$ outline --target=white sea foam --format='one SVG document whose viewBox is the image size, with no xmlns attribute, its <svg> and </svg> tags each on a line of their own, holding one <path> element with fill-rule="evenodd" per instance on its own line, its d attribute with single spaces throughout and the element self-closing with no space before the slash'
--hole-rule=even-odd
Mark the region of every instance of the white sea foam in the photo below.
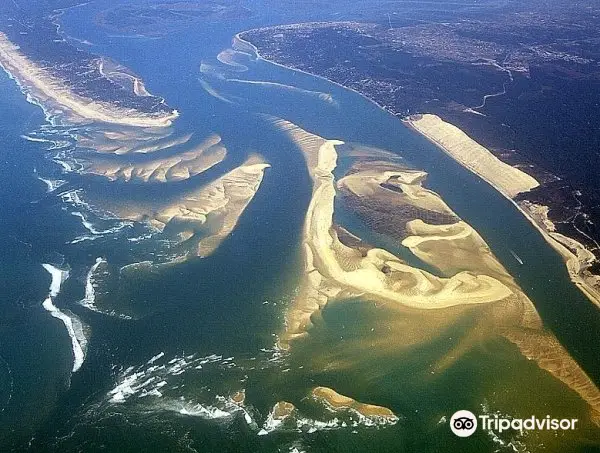
<svg viewBox="0 0 600 453">
<path fill-rule="evenodd" d="M 52 316 L 62 321 L 71 340 L 74 359 L 72 370 L 74 372 L 78 371 L 82 365 L 85 359 L 85 353 L 87 346 L 87 340 L 85 336 L 83 323 L 73 314 L 65 314 L 53 304 L 52 298 L 56 297 L 59 293 L 63 282 L 68 278 L 69 272 L 58 268 L 49 264 L 42 264 L 45 270 L 51 274 L 52 278 L 48 297 L 44 301 L 42 305 L 45 310 L 49 312 Z"/>
<path fill-rule="evenodd" d="M 47 187 L 47 193 L 48 193 L 52 192 L 66 183 L 66 181 L 58 179 L 59 180 L 54 180 L 42 178 L 43 177 L 38 176 L 37 179 L 45 183 Z"/>
<path fill-rule="evenodd" d="M 154 363 L 157 360 L 163 357 L 164 356 L 164 352 L 160 352 L 160 353 L 152 357 L 147 363 L 150 364 Z"/>
<path fill-rule="evenodd" d="M 106 263 L 106 260 L 100 257 L 98 257 L 88 272 L 86 279 L 85 293 L 84 298 L 80 301 L 80 305 L 93 311 L 99 311 L 95 305 L 95 273 L 98 268 L 102 263 Z"/>
<path fill-rule="evenodd" d="M 89 205 L 81 199 L 80 194 L 79 196 L 80 190 L 76 188 L 75 190 L 71 190 L 60 194 L 61 199 L 65 202 L 76 206 L 80 206 L 89 207 Z"/>
<path fill-rule="evenodd" d="M 71 241 L 67 242 L 70 244 L 75 244 L 86 241 L 93 241 L 99 238 L 103 237 L 104 236 L 94 235 L 81 235 L 83 236 L 79 236 Z"/>
<path fill-rule="evenodd" d="M 75 211 L 71 213 L 74 216 L 79 217 L 82 221 L 83 226 L 91 233 L 95 235 L 102 235 L 115 233 L 121 230 L 126 227 L 132 226 L 132 222 L 120 222 L 114 227 L 103 230 L 96 229 L 94 225 L 88 220 L 84 214 L 78 211 Z"/>
<path fill-rule="evenodd" d="M 153 237 L 153 234 L 151 233 L 147 233 L 149 234 L 144 234 L 140 236 L 131 238 L 127 238 L 127 241 L 132 242 L 134 243 L 143 241 L 149 239 Z"/>
<path fill-rule="evenodd" d="M 151 358 L 143 364 L 136 367 L 129 367 L 120 374 L 114 388 L 108 392 L 108 400 L 112 403 L 122 403 L 132 397 L 136 397 L 153 395 L 158 396 L 155 391 L 160 389 L 161 397 L 164 392 L 164 387 L 172 387 L 174 382 L 179 382 L 178 377 L 188 371 L 196 372 L 209 364 L 214 364 L 224 368 L 230 368 L 235 366 L 232 360 L 227 359 L 224 361 L 222 356 L 214 354 L 206 356 L 198 356 L 194 354 L 183 356 L 176 356 L 166 361 L 165 354 L 161 352 Z"/>
<path fill-rule="evenodd" d="M 68 172 L 67 173 L 73 172 L 74 168 L 70 163 L 60 159 L 56 158 L 52 159 L 57 163 L 63 168 L 64 172 Z"/>
<path fill-rule="evenodd" d="M 267 419 L 264 424 L 262 429 L 256 434 L 260 436 L 266 435 L 270 433 L 275 430 L 282 425 L 283 421 L 282 419 L 278 419 L 274 418 L 272 411 L 268 416 Z"/>
<path fill-rule="evenodd" d="M 273 410 L 269 413 L 262 428 L 257 434 L 262 436 L 283 428 L 290 430 L 301 431 L 310 434 L 320 431 L 326 431 L 349 428 L 354 429 L 358 427 L 382 428 L 398 423 L 399 418 L 373 417 L 368 417 L 363 415 L 352 409 L 348 409 L 334 418 L 321 420 L 305 417 L 300 414 L 297 409 L 293 413 L 282 419 L 277 419 L 274 417 Z"/>
<path fill-rule="evenodd" d="M 49 139 L 44 138 L 40 138 L 27 135 L 21 135 L 20 138 L 32 142 L 46 143 L 50 143 L 54 144 L 54 141 Z"/>
<path fill-rule="evenodd" d="M 86 279 L 85 291 L 84 298 L 78 302 L 80 305 L 90 310 L 104 315 L 126 320 L 134 319 L 130 316 L 112 311 L 102 310 L 96 306 L 96 296 L 97 280 L 98 268 L 102 265 L 108 263 L 104 258 L 98 257 L 88 272 Z"/>
<path fill-rule="evenodd" d="M 204 405 L 197 403 L 190 402 L 184 403 L 175 402 L 175 406 L 172 410 L 176 410 L 179 414 L 184 415 L 200 417 L 210 419 L 215 419 L 231 417 L 232 414 L 212 405 Z M 169 409 L 167 406 L 165 409 Z"/>
<path fill-rule="evenodd" d="M 517 452 L 526 451 L 526 446 L 519 440 L 524 436 L 522 434 L 511 432 L 506 432 L 501 434 L 494 432 L 491 428 L 486 431 L 488 436 L 493 443 L 497 445 L 496 451 L 500 452 L 504 451 L 509 452 Z M 511 415 L 496 411 L 491 410 L 487 401 L 484 401 L 480 406 L 482 415 L 493 416 L 506 419 L 512 419 Z"/>
<path fill-rule="evenodd" d="M 43 268 L 52 276 L 51 280 L 49 297 L 56 297 L 60 291 L 62 284 L 67 279 L 69 275 L 69 271 L 60 269 L 52 265 L 48 264 L 42 264 Z"/>
</svg>

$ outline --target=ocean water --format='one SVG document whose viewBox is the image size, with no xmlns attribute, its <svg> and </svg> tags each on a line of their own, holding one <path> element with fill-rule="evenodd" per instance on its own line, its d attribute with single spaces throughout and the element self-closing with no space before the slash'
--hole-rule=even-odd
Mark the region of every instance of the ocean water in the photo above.
<svg viewBox="0 0 600 453">
<path fill-rule="evenodd" d="M 282 329 L 285 308 L 293 298 L 301 276 L 300 242 L 305 211 L 310 198 L 310 181 L 301 152 L 272 125 L 268 115 L 285 118 L 322 137 L 387 149 L 429 173 L 428 186 L 442 195 L 454 211 L 478 230 L 535 304 L 545 323 L 594 380 L 600 382 L 599 313 L 570 282 L 561 259 L 511 203 L 393 117 L 355 93 L 320 79 L 235 53 L 233 67 L 218 62 L 217 55 L 229 47 L 235 33 L 252 27 L 302 20 L 324 20 L 334 17 L 330 10 L 262 13 L 263 3 L 253 5 L 258 14 L 245 19 L 202 23 L 158 38 L 115 36 L 95 25 L 94 14 L 100 7 L 94 3 L 65 12 L 62 26 L 72 37 L 90 42 L 90 50 L 116 59 L 142 76 L 149 91 L 162 96 L 182 113 L 174 125 L 176 134 L 194 133 L 197 138 L 218 132 L 229 152 L 226 160 L 204 175 L 173 187 L 138 185 L 130 187 L 63 172 L 61 164 L 77 153 L 70 126 L 49 126 L 40 107 L 28 103 L 10 78 L 0 75 L 3 161 L 0 194 L 2 290 L 0 332 L 0 444 L 8 449 L 36 451 L 273 451 L 424 451 L 594 451 L 599 434 L 587 419 L 587 408 L 580 398 L 498 336 L 475 346 L 441 376 L 431 373 L 431 364 L 479 321 L 477 311 L 457 311 L 455 321 L 437 332 L 420 314 L 409 311 L 399 313 L 358 299 L 332 303 L 315 318 L 309 337 L 287 353 L 275 349 L 276 335 Z M 193 184 L 201 184 L 244 161 L 252 153 L 260 153 L 269 163 L 262 185 L 233 232 L 210 257 L 154 269 L 138 262 L 168 258 L 169 246 L 161 243 L 143 226 L 103 216 L 93 204 L 168 197 Z M 499 436 L 481 431 L 467 441 L 452 436 L 446 423 L 453 411 L 465 408 L 477 413 L 502 413 L 514 417 L 537 415 L 582 418 L 582 429 L 554 438 L 540 434 Z M 388 406 L 400 417 L 394 425 L 375 425 L 353 413 L 333 414 L 305 397 L 315 385 L 325 385 L 363 401 Z M 297 405 L 296 414 L 280 426 L 269 422 L 270 408 L 281 399 Z M 396 347 L 406 333 L 428 338 L 412 347 Z M 338 220 L 358 232 L 367 233 L 359 222 L 341 213 Z M 246 407 L 234 405 L 230 396 L 245 388 Z M 509 250 L 515 251 L 526 264 L 516 262 Z M 226 79 L 239 79 L 270 84 L 246 83 Z M 369 236 L 378 245 L 385 239 Z"/>
</svg>

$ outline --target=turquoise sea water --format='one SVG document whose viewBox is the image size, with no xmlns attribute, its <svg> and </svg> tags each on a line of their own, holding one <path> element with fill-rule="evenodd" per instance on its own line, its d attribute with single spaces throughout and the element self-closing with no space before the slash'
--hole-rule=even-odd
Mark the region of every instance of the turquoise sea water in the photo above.
<svg viewBox="0 0 600 453">
<path fill-rule="evenodd" d="M 427 322 L 408 310 L 396 324 L 397 314 L 357 299 L 329 305 L 315 321 L 309 339 L 287 354 L 274 350 L 275 334 L 282 329 L 284 309 L 294 295 L 301 276 L 300 236 L 310 193 L 310 180 L 300 151 L 261 113 L 288 119 L 316 135 L 387 149 L 429 173 L 428 182 L 462 218 L 475 227 L 535 304 L 544 322 L 597 383 L 600 377 L 598 311 L 569 281 L 563 262 L 511 203 L 390 115 L 358 95 L 318 78 L 238 55 L 249 71 L 236 74 L 215 59 L 238 31 L 273 23 L 330 19 L 301 11 L 256 15 L 248 19 L 200 24 L 156 39 L 112 36 L 94 24 L 94 3 L 64 13 L 63 28 L 74 37 L 92 42 L 91 50 L 115 58 L 142 76 L 149 90 L 164 97 L 182 113 L 174 127 L 178 133 L 221 134 L 230 155 L 213 173 L 194 180 L 195 185 L 240 163 L 251 153 L 260 153 L 270 163 L 263 184 L 234 231 L 211 257 L 149 272 L 137 271 L 124 275 L 119 268 L 149 255 L 156 243 L 129 241 L 147 233 L 142 227 L 99 218 L 84 207 L 62 202 L 60 193 L 81 187 L 83 200 L 152 199 L 176 188 L 125 187 L 62 173 L 48 144 L 26 141 L 20 136 L 34 131 L 53 140 L 64 128 L 44 128 L 43 111 L 27 102 L 14 83 L 2 74 L 2 147 L 6 149 L 1 181 L 2 261 L 3 291 L 0 326 L 0 442 L 9 448 L 51 451 L 508 451 L 546 442 L 546 438 L 495 437 L 483 432 L 466 441 L 452 436 L 445 421 L 457 409 L 504 413 L 512 416 L 585 414 L 585 406 L 574 393 L 523 357 L 500 337 L 474 348 L 442 376 L 427 377 L 429 365 L 477 321 L 475 312 L 464 311 L 453 325 L 430 342 L 408 350 L 394 350 L 395 337 Z M 401 418 L 394 426 L 371 427 L 354 416 L 335 416 L 305 398 L 314 385 L 327 385 L 363 401 L 388 406 Z M 42 308 L 51 280 L 41 263 L 71 270 L 54 304 L 75 314 L 86 325 L 87 353 L 81 370 L 71 374 L 72 348 L 63 325 Z M 577 433 L 567 433 L 546 451 L 593 451 L 599 436 L 588 422 Z M 293 423 L 259 436 L 273 403 L 290 400 L 299 408 Z M 92 312 L 78 303 L 85 295 L 87 273 L 99 257 L 109 263 L 96 290 L 96 303 L 105 313 Z M 266 81 L 332 95 L 334 105 L 305 91 L 223 81 L 220 76 Z M 246 391 L 246 413 L 232 406 L 227 397 L 243 387 Z M 66 180 L 66 184 L 50 194 L 38 177 Z M 90 235 L 74 212 L 81 212 L 99 230 L 112 232 Z M 201 87 L 202 78 L 233 104 L 214 98 Z M 211 74 L 200 72 L 201 61 L 216 68 Z M 509 252 L 513 249 L 525 262 L 521 267 Z M 93 238 L 71 243 L 81 235 Z M 339 221 L 353 223 L 341 213 Z"/>
</svg>

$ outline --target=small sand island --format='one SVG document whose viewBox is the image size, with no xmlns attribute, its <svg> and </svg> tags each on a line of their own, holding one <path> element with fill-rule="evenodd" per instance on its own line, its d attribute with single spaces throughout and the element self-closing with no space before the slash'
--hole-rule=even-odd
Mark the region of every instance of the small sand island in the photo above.
<svg viewBox="0 0 600 453">
<path fill-rule="evenodd" d="M 259 436 L 263 436 L 276 429 L 285 422 L 288 418 L 292 416 L 296 408 L 292 403 L 285 401 L 278 401 L 273 407 L 269 413 L 262 429 L 258 433 Z"/>
<path fill-rule="evenodd" d="M 335 411 L 351 410 L 357 413 L 361 416 L 380 422 L 389 423 L 394 423 L 398 421 L 398 417 L 389 409 L 384 407 L 371 404 L 362 403 L 351 398 L 338 393 L 333 389 L 326 387 L 317 387 L 312 390 L 311 395 L 314 399 L 327 405 L 328 408 Z"/>
<path fill-rule="evenodd" d="M 0 64 L 30 95 L 44 105 L 49 110 L 59 110 L 70 122 L 95 121 L 142 127 L 165 127 L 170 125 L 179 114 L 176 110 L 166 111 L 162 108 L 155 111 L 143 111 L 136 107 L 118 106 L 96 96 L 86 95 L 74 91 L 64 76 L 60 76 L 51 69 L 33 61 L 21 51 L 19 47 L 12 43 L 5 34 L 0 32 Z M 135 84 L 130 94 L 143 98 L 148 98 L 149 93 L 144 89 L 139 91 L 134 88 L 140 84 Z M 98 59 L 96 70 L 101 78 L 101 61 Z M 163 100 L 158 99 L 158 104 L 164 104 Z"/>
</svg>

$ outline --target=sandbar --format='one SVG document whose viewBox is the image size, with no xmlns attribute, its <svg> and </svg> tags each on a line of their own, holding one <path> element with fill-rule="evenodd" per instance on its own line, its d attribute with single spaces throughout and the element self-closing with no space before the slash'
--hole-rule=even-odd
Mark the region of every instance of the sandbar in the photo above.
<svg viewBox="0 0 600 453">
<path fill-rule="evenodd" d="M 84 172 L 97 175 L 103 176 L 112 181 L 120 180 L 125 181 L 162 182 L 160 183 L 185 180 L 204 172 L 220 162 L 225 158 L 227 152 L 225 147 L 219 144 L 210 144 L 215 141 L 211 140 L 208 142 L 202 143 L 186 151 L 168 157 L 158 158 L 142 162 L 132 162 L 128 160 L 96 158 L 84 164 Z"/>
<path fill-rule="evenodd" d="M 159 207 L 153 206 L 131 205 L 123 204 L 115 207 L 111 210 L 121 218 L 149 223 L 158 230 L 173 234 L 188 252 L 184 255 L 188 258 L 195 256 L 204 257 L 210 255 L 234 229 L 240 217 L 255 195 L 263 179 L 265 169 L 271 166 L 258 155 L 252 155 L 243 164 L 204 186 L 190 191 Z"/>
<path fill-rule="evenodd" d="M 365 417 L 376 419 L 383 419 L 389 422 L 395 422 L 399 418 L 388 408 L 371 404 L 362 403 L 352 398 L 341 394 L 330 388 L 320 386 L 313 389 L 310 395 L 315 399 L 326 404 L 331 409 L 335 411 L 340 410 L 352 410 Z"/>
</svg>

